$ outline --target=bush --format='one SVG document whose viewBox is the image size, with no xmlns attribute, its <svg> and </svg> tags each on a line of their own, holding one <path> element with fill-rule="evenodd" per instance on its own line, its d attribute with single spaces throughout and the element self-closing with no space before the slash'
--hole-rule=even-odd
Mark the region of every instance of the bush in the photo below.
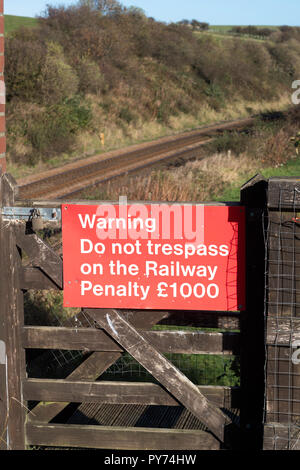
<svg viewBox="0 0 300 470">
<path fill-rule="evenodd" d="M 57 104 L 49 106 L 42 112 L 37 115 L 28 125 L 26 132 L 27 137 L 33 149 L 30 159 L 31 165 L 40 159 L 45 160 L 56 153 L 65 152 L 71 149 L 74 142 L 74 135 L 81 129 L 85 129 L 89 124 L 91 120 L 91 110 L 86 106 L 81 105 L 78 97 L 67 99 L 61 104 Z"/>
<path fill-rule="evenodd" d="M 84 60 L 80 61 L 76 68 L 77 75 L 79 80 L 79 91 L 84 94 L 97 94 L 103 91 L 105 83 L 104 78 L 100 71 L 99 66 L 94 62 L 87 59 L 82 59 Z"/>
<path fill-rule="evenodd" d="M 39 77 L 37 81 L 37 84 L 40 91 L 40 101 L 47 104 L 59 103 L 69 97 L 73 96 L 78 91 L 78 78 L 75 72 L 72 68 L 66 61 L 61 46 L 55 43 L 49 43 L 47 49 L 47 54 Z"/>
<path fill-rule="evenodd" d="M 119 118 L 121 121 L 125 121 L 128 125 L 129 124 L 137 119 L 137 117 L 133 111 L 127 106 L 121 108 L 119 114 Z"/>
<path fill-rule="evenodd" d="M 232 28 L 229 32 L 232 33 L 240 35 L 247 35 L 255 37 L 261 37 L 266 38 L 272 35 L 274 31 L 270 28 L 259 28 L 255 26 L 249 26 L 245 27 L 237 26 Z"/>
<path fill-rule="evenodd" d="M 30 38 L 26 41 L 18 38 L 6 38 L 5 50 L 5 74 L 7 97 L 8 101 L 17 97 L 27 101 L 39 101 L 39 91 L 37 85 L 37 81 L 40 75 L 45 62 L 46 48 L 39 42 Z M 27 32 L 24 32 L 25 39 Z"/>
<path fill-rule="evenodd" d="M 247 134 L 240 133 L 236 132 L 225 132 L 224 134 L 214 139 L 214 140 L 209 146 L 211 153 L 226 153 L 231 150 L 235 155 L 239 155 L 247 150 L 249 138 Z"/>
</svg>

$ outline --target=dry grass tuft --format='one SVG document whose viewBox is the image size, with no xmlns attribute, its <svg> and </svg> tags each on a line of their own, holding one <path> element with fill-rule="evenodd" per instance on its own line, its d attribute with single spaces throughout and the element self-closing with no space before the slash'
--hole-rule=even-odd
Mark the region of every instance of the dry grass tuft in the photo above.
<svg viewBox="0 0 300 470">
<path fill-rule="evenodd" d="M 206 201 L 214 199 L 224 190 L 226 186 L 234 182 L 242 174 L 246 174 L 250 171 L 255 168 L 255 162 L 244 155 L 237 157 L 229 152 L 225 154 L 218 154 L 198 160 L 189 162 L 178 168 L 167 170 L 153 171 L 148 175 L 144 176 L 126 176 L 102 185 L 98 189 L 86 193 L 85 197 L 101 200 L 117 200 L 121 196 L 126 195 L 128 200 L 135 201 L 164 201 L 168 202 L 181 201 Z"/>
</svg>

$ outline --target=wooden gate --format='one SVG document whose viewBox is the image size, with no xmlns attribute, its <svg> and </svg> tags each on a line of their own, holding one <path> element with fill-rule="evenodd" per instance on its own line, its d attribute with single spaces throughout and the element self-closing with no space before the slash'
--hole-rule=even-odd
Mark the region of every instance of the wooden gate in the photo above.
<svg viewBox="0 0 300 470">
<path fill-rule="evenodd" d="M 1 448 L 23 449 L 28 446 L 81 447 L 87 448 L 153 450 L 206 449 L 260 447 L 262 442 L 264 375 L 264 345 L 263 324 L 264 302 L 264 246 L 262 216 L 265 205 L 266 182 L 258 176 L 242 187 L 241 204 L 247 207 L 247 310 L 242 313 L 213 312 L 125 311 L 110 309 L 91 309 L 80 312 L 71 326 L 45 326 L 39 318 L 39 326 L 24 324 L 24 293 L 31 289 L 45 290 L 50 289 L 63 290 L 62 257 L 33 231 L 31 217 L 24 221 L 18 211 L 27 206 L 28 210 L 60 207 L 62 201 L 17 201 L 17 186 L 9 174 L 1 177 L 0 197 L 2 210 L 0 232 L 1 271 L 0 284 L 1 295 L 0 318 L 0 426 Z M 209 385 L 197 386 L 166 357 L 164 353 L 220 355 L 241 355 L 241 388 Z M 82 355 L 76 366 L 62 378 L 38 378 L 28 375 L 27 367 L 29 350 L 81 351 Z M 96 380 L 127 351 L 153 378 L 153 382 L 127 382 Z M 180 410 L 174 427 L 144 427 L 124 418 L 148 406 Z M 117 409 L 118 419 L 102 421 L 100 425 L 92 424 L 71 424 L 62 418 L 67 410 L 85 403 L 100 407 L 107 406 L 106 413 L 111 416 Z M 152 329 L 156 324 L 213 328 L 213 332 L 207 331 Z M 240 416 L 234 416 L 233 409 L 240 408 Z M 183 426 L 187 421 L 196 423 L 196 426 Z"/>
</svg>

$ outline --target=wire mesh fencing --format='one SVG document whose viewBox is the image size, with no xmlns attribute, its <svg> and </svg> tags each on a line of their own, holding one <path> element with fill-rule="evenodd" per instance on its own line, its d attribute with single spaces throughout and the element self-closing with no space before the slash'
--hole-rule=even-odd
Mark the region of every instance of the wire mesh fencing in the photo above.
<svg viewBox="0 0 300 470">
<path fill-rule="evenodd" d="M 214 355 L 197 355 L 168 353 L 164 356 L 190 379 L 194 384 L 199 385 L 239 386 L 240 378 L 240 364 L 238 356 Z M 155 382 L 155 380 L 149 372 L 145 369 L 129 354 L 125 353 L 118 361 L 106 371 L 101 378 L 104 380 L 122 380 L 145 381 Z"/>
<path fill-rule="evenodd" d="M 272 442 L 273 449 L 297 447 L 300 436 L 300 293 L 300 192 L 299 185 L 288 185 L 284 187 L 279 187 L 276 197 L 278 202 L 266 212 L 266 278 L 265 293 L 266 354 L 265 369 L 266 388 L 265 401 L 265 423 L 280 423 L 287 426 L 284 430 L 276 425 L 268 425 L 268 434 L 265 439 L 268 443 Z"/>
</svg>

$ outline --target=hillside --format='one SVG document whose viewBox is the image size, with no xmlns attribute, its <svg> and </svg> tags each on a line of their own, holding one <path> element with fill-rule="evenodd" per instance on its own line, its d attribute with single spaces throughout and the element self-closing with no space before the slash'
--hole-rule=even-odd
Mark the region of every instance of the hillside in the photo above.
<svg viewBox="0 0 300 470">
<path fill-rule="evenodd" d="M 235 27 L 239 25 L 210 25 L 209 28 L 209 30 L 216 32 L 228 33 Z M 257 28 L 261 29 L 263 28 L 267 28 L 275 31 L 279 29 L 279 26 L 253 25 L 254 26 Z M 246 26 L 241 26 L 239 27 L 243 28 Z"/>
<path fill-rule="evenodd" d="M 33 27 L 37 26 L 37 19 L 33 18 L 27 17 L 8 15 L 4 15 L 5 21 L 5 34 L 9 34 L 14 31 L 20 28 L 21 27 Z"/>
<path fill-rule="evenodd" d="M 71 158 L 77 158 L 201 126 L 213 122 L 237 118 L 270 110 L 283 108 L 290 104 L 291 83 L 300 77 L 300 41 L 299 28 L 279 29 L 272 41 L 250 41 L 228 36 L 224 42 L 210 33 L 194 32 L 186 25 L 160 23 L 139 13 L 127 10 L 114 1 L 110 13 L 93 10 L 86 6 L 49 8 L 44 17 L 35 22 L 36 27 L 17 30 L 6 38 L 6 62 L 8 157 L 11 168 L 34 165 L 58 165 Z"/>
</svg>

